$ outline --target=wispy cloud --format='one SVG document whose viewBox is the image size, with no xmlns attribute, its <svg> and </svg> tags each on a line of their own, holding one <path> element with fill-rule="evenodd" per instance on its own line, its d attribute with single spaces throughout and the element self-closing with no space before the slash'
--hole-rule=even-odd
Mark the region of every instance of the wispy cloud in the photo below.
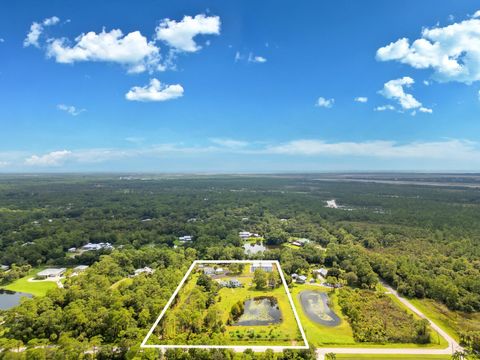
<svg viewBox="0 0 480 360">
<path fill-rule="evenodd" d="M 24 38 L 23 46 L 26 47 L 33 46 L 38 48 L 40 47 L 39 40 L 44 30 L 44 27 L 56 25 L 60 20 L 58 17 L 54 16 L 49 18 L 44 19 L 41 23 L 35 22 L 32 23 L 25 39 Z"/>
<path fill-rule="evenodd" d="M 62 104 L 58 104 L 57 107 L 57 109 L 64 111 L 73 116 L 76 116 L 87 110 L 85 109 L 79 109 L 74 106 L 70 105 Z"/>
<path fill-rule="evenodd" d="M 144 147 L 122 149 L 118 148 L 101 148 L 53 151 L 43 154 L 31 154 L 27 156 L 19 154 L 14 157 L 10 156 L 7 160 L 2 160 L 6 166 L 19 161 L 23 157 L 23 164 L 27 167 L 58 168 L 66 164 L 93 164 L 140 159 L 154 161 L 154 159 L 171 159 L 178 156 L 184 159 L 197 159 L 204 156 L 219 156 L 231 154 L 240 154 L 247 160 L 251 157 L 258 159 L 273 156 L 290 156 L 294 158 L 312 158 L 319 159 L 332 157 L 345 158 L 369 158 L 389 160 L 404 160 L 469 162 L 480 164 L 480 144 L 469 140 L 451 139 L 436 141 L 412 142 L 402 143 L 395 141 L 378 140 L 354 142 L 330 142 L 318 139 L 301 139 L 280 143 L 264 143 L 260 146 L 238 140 L 228 139 L 209 139 L 215 145 L 187 145 L 183 143 L 167 143 Z"/>
<path fill-rule="evenodd" d="M 215 144 L 223 147 L 230 148 L 234 149 L 243 148 L 249 145 L 249 143 L 245 141 L 223 138 L 211 138 L 210 141 Z"/>
<path fill-rule="evenodd" d="M 374 111 L 381 111 L 379 112 L 386 111 L 394 111 L 395 109 L 395 107 L 391 105 L 380 105 L 382 106 L 378 106 L 374 108 Z"/>
<path fill-rule="evenodd" d="M 368 97 L 365 97 L 362 96 L 354 98 L 355 103 L 356 102 L 363 103 L 367 103 L 368 101 Z"/>
<path fill-rule="evenodd" d="M 317 107 L 332 108 L 334 104 L 335 100 L 333 98 L 331 99 L 327 99 L 323 97 L 319 97 L 316 102 L 315 105 Z"/>
</svg>

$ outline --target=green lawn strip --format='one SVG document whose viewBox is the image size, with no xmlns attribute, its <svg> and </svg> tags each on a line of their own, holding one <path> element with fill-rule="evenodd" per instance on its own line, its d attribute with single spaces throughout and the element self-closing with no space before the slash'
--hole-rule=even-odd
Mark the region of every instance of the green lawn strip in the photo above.
<svg viewBox="0 0 480 360">
<path fill-rule="evenodd" d="M 123 285 L 127 286 L 133 283 L 133 278 L 124 278 L 114 283 L 110 286 L 110 289 L 117 289 L 121 284 L 125 284 Z"/>
<path fill-rule="evenodd" d="M 425 359 L 432 360 L 442 360 L 451 359 L 451 355 L 436 355 L 426 354 L 418 355 L 404 354 L 406 355 L 400 354 L 336 354 L 336 359 L 350 360 L 365 359 L 388 360 L 392 359 L 403 360 L 403 359 L 408 360 L 421 360 Z"/>
<path fill-rule="evenodd" d="M 290 243 L 283 243 L 282 246 L 285 247 L 295 250 L 299 250 L 301 248 L 298 246 L 294 245 Z"/>
<path fill-rule="evenodd" d="M 315 290 L 325 292 L 332 292 L 329 288 L 306 284 L 302 285 L 295 285 L 291 293 L 308 340 L 313 345 L 319 347 L 344 347 L 348 344 L 348 347 L 371 348 L 437 348 L 442 349 L 448 346 L 447 341 L 436 332 L 432 330 L 432 343 L 428 344 L 402 343 L 388 343 L 384 344 L 378 343 L 365 343 L 355 342 L 350 325 L 343 315 L 337 301 L 336 295 L 330 296 L 330 305 L 332 310 L 340 317 L 341 321 L 340 325 L 332 327 L 322 325 L 312 322 L 304 313 L 302 307 L 298 298 L 298 294 L 303 290 Z M 406 309 L 403 304 L 396 299 L 396 304 L 400 303 L 402 307 Z"/>
<path fill-rule="evenodd" d="M 27 280 L 34 277 L 39 272 L 46 268 L 44 267 L 38 267 L 30 270 L 26 276 L 16 280 L 10 284 L 2 287 L 2 288 L 7 290 L 28 293 L 37 296 L 41 297 L 46 295 L 49 290 L 57 288 L 56 283 L 51 281 L 31 282 Z"/>
</svg>

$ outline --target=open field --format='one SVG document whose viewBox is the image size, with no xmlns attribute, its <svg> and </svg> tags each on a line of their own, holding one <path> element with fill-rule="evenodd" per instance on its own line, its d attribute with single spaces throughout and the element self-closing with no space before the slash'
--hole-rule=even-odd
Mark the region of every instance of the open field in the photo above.
<svg viewBox="0 0 480 360">
<path fill-rule="evenodd" d="M 22 292 L 31 294 L 35 296 L 45 296 L 49 290 L 57 288 L 56 283 L 51 281 L 33 282 L 29 282 L 28 280 L 36 275 L 40 271 L 44 269 L 44 267 L 37 268 L 32 268 L 26 276 L 19 279 L 8 285 L 1 287 L 8 290 Z"/>
<path fill-rule="evenodd" d="M 457 341 L 459 341 L 459 331 L 473 330 L 474 331 L 480 331 L 480 313 L 466 314 L 468 313 L 462 313 L 450 310 L 444 305 L 430 299 L 409 299 L 409 301 L 429 318 Z"/>
</svg>

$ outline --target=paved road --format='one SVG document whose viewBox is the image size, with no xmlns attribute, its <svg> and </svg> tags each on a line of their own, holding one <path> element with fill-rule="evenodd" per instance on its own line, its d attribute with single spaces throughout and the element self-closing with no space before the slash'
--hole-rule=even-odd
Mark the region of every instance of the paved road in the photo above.
<svg viewBox="0 0 480 360">
<path fill-rule="evenodd" d="M 433 355 L 448 354 L 453 354 L 454 352 L 463 350 L 461 346 L 454 339 L 422 313 L 407 300 L 399 295 L 396 290 L 395 290 L 383 282 L 383 285 L 388 292 L 392 294 L 408 308 L 422 318 L 427 319 L 429 322 L 431 327 L 444 337 L 448 343 L 448 347 L 444 349 L 411 348 L 321 348 L 317 350 L 318 358 L 319 360 L 323 360 L 326 353 L 347 354 L 400 354 L 423 355 L 429 354 Z"/>
</svg>

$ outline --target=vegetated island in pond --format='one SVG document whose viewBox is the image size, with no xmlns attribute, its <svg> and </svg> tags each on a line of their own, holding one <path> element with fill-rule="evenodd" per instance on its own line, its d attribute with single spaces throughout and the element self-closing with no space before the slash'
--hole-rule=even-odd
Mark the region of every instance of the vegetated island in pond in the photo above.
<svg viewBox="0 0 480 360">
<path fill-rule="evenodd" d="M 149 344 L 206 345 L 270 345 L 289 346 L 303 344 L 301 333 L 280 277 L 276 264 L 270 261 L 257 261 L 252 263 L 208 264 L 198 264 L 182 287 L 172 304 L 148 341 Z"/>
</svg>

